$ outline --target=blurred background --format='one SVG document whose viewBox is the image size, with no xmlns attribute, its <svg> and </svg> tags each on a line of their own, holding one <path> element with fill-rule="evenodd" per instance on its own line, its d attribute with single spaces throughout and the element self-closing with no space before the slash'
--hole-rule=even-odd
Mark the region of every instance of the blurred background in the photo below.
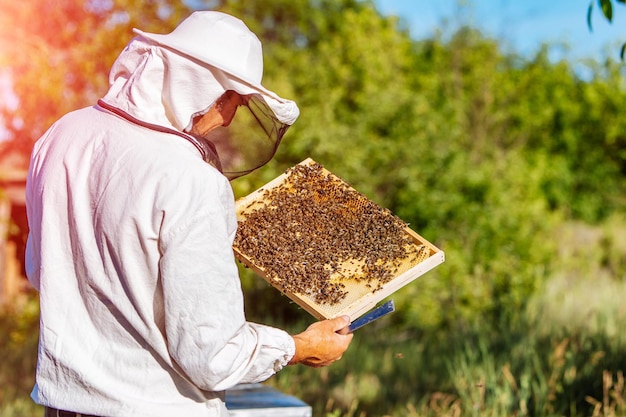
<svg viewBox="0 0 626 417">
<path fill-rule="evenodd" d="M 620 0 L 516 1 L 203 0 L 0 0 L 0 417 L 28 417 L 42 414 L 28 397 L 34 381 L 38 327 L 38 299 L 24 277 L 23 251 L 27 230 L 23 193 L 30 149 L 39 136 L 62 114 L 92 104 L 107 91 L 109 67 L 132 36 L 132 28 L 165 33 L 196 8 L 226 11 L 244 20 L 263 42 L 265 57 L 264 85 L 299 104 L 302 116 L 289 130 L 274 160 L 261 170 L 232 182 L 237 197 L 246 195 L 309 156 L 394 213 L 446 253 L 446 262 L 392 295 L 398 311 L 358 331 L 342 361 L 320 370 L 290 366 L 266 383 L 311 405 L 315 417 L 438 416 L 626 416 L 623 372 L 626 368 L 626 173 L 625 68 L 621 56 L 626 36 L 626 5 Z M 249 319 L 299 332 L 314 319 L 242 266 L 241 271 Z"/>
</svg>

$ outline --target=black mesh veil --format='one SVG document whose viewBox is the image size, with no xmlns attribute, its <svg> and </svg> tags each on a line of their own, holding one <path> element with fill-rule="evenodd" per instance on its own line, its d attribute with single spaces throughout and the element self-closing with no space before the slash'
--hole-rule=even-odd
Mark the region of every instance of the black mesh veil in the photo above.
<svg viewBox="0 0 626 417">
<path fill-rule="evenodd" d="M 245 103 L 239 106 L 234 118 L 228 127 L 219 127 L 206 134 L 204 138 L 212 143 L 215 147 L 220 160 L 223 174 L 231 180 L 247 174 L 266 164 L 274 156 L 283 136 L 288 128 L 288 124 L 280 122 L 266 102 L 260 95 L 254 94 L 244 96 Z"/>
</svg>

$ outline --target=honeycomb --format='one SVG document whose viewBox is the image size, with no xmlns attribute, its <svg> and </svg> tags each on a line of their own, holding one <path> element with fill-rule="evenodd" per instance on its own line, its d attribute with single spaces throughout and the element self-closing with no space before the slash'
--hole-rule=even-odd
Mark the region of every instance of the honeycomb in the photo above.
<svg viewBox="0 0 626 417">
<path fill-rule="evenodd" d="M 234 242 L 234 250 L 239 260 L 256 271 L 272 285 L 320 318 L 329 318 L 368 295 L 379 293 L 392 281 L 437 253 L 438 249 L 410 230 L 407 224 L 390 211 L 376 204 L 313 160 L 309 159 L 286 171 L 282 176 L 249 196 L 237 201 L 239 227 Z"/>
</svg>

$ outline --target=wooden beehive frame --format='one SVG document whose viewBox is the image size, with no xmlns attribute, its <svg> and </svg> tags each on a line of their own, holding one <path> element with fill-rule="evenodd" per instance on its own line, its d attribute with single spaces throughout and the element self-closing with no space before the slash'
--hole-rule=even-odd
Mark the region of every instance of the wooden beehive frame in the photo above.
<svg viewBox="0 0 626 417">
<path fill-rule="evenodd" d="M 373 308 L 377 303 L 445 261 L 444 252 L 429 242 L 407 226 L 404 231 L 414 245 L 426 253 L 416 264 L 406 261 L 404 267 L 390 280 L 375 290 L 366 286 L 361 282 L 346 280 L 346 290 L 348 294 L 344 301 L 333 305 L 316 302 L 312 297 L 286 290 L 269 278 L 267 272 L 253 256 L 235 245 L 234 250 L 236 258 L 255 272 L 297 304 L 318 319 L 326 319 L 342 315 L 348 315 L 354 320 Z M 247 214 L 263 203 L 264 195 L 268 191 L 285 184 L 289 177 L 289 170 L 257 190 L 248 195 L 237 200 L 236 204 L 237 216 L 240 223 L 244 222 Z M 309 158 L 297 165 L 312 165 L 316 162 Z M 324 169 L 324 172 L 341 181 L 338 177 Z"/>
</svg>

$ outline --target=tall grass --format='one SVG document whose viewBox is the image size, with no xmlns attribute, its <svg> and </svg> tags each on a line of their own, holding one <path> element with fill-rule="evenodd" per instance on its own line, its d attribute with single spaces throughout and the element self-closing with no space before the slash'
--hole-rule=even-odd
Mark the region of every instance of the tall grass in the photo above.
<svg viewBox="0 0 626 417">
<path fill-rule="evenodd" d="M 513 312 L 500 323 L 477 323 L 440 334 L 394 334 L 393 328 L 377 323 L 360 331 L 344 359 L 323 372 L 299 368 L 288 369 L 269 382 L 280 388 L 303 398 L 314 406 L 315 416 L 442 416 L 625 416 L 623 374 L 626 364 L 626 337 L 622 334 L 626 324 L 626 228 L 623 219 L 613 217 L 603 229 L 572 223 L 555 232 L 559 250 L 554 261 L 552 277 L 541 286 L 521 311 Z"/>
<path fill-rule="evenodd" d="M 623 378 L 625 345 L 623 338 L 609 336 L 596 327 L 593 331 L 571 331 L 562 327 L 552 327 L 544 315 L 541 320 L 529 319 L 526 312 L 509 327 L 493 332 L 479 329 L 437 340 L 416 336 L 403 338 L 388 336 L 389 329 L 372 327 L 361 332 L 341 362 L 321 371 L 291 367 L 270 381 L 272 385 L 298 396 L 313 405 L 316 416 L 435 416 L 442 415 L 475 416 L 625 416 Z"/>
<path fill-rule="evenodd" d="M 43 415 L 43 410 L 32 402 L 29 395 L 34 383 L 38 337 L 38 315 L 39 311 L 37 301 L 33 294 L 28 294 L 20 297 L 11 304 L 3 307 L 0 313 L 0 359 L 1 363 L 0 370 L 0 417 L 30 417 Z"/>
</svg>

